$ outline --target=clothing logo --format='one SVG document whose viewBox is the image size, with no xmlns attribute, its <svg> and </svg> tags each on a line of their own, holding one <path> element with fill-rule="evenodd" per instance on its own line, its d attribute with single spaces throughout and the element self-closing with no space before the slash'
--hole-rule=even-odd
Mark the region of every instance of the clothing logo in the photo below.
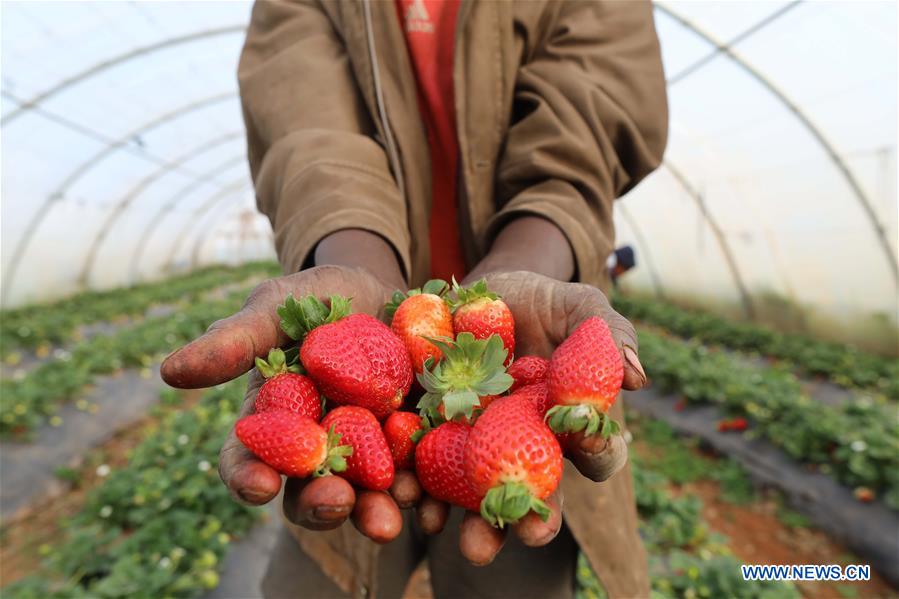
<svg viewBox="0 0 899 599">
<path fill-rule="evenodd" d="M 405 28 L 407 32 L 414 32 L 433 33 L 434 29 L 434 25 L 431 20 L 423 0 L 413 0 L 409 6 L 405 14 Z"/>
</svg>

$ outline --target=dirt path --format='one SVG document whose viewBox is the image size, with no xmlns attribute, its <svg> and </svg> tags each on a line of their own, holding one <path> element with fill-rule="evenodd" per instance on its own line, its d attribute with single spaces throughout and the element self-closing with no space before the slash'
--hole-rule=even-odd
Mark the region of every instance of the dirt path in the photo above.
<svg viewBox="0 0 899 599">
<path fill-rule="evenodd" d="M 0 533 L 0 582 L 5 586 L 36 571 L 46 551 L 62 537 L 62 520 L 77 513 L 84 504 L 87 493 L 102 482 L 106 468 L 98 468 L 103 465 L 111 469 L 127 466 L 129 453 L 143 440 L 149 430 L 160 422 L 161 416 L 146 416 L 126 429 L 118 432 L 101 445 L 83 456 L 81 464 L 72 477 L 74 484 L 69 484 L 59 481 L 53 494 L 30 504 L 27 509 L 19 512 L 14 520 L 5 520 Z M 201 390 L 182 392 L 183 402 L 174 409 L 183 410 L 195 404 L 201 398 Z"/>
<path fill-rule="evenodd" d="M 719 499 L 720 488 L 717 482 L 701 481 L 682 486 L 680 492 L 699 496 L 704 502 L 703 517 L 710 528 L 727 536 L 729 549 L 743 562 L 749 564 L 863 564 L 865 560 L 855 557 L 820 530 L 810 528 L 786 526 L 777 516 L 779 506 L 775 500 L 767 498 L 746 506 L 738 506 L 724 502 Z M 858 582 L 804 582 L 796 584 L 804 596 L 816 599 L 844 599 L 848 597 L 871 598 L 882 598 L 899 596 L 880 576 L 873 572 L 871 580 Z"/>
<path fill-rule="evenodd" d="M 736 505 L 721 499 L 721 484 L 706 479 L 679 485 L 673 484 L 668 488 L 673 496 L 696 496 L 703 502 L 702 519 L 711 531 L 726 535 L 729 550 L 745 564 L 806 564 L 829 565 L 866 564 L 865 560 L 857 557 L 819 529 L 788 525 L 777 515 L 782 510 L 776 491 L 762 492 L 757 500 L 745 505 Z M 895 598 L 899 595 L 889 584 L 872 569 L 871 580 L 855 582 L 797 582 L 797 588 L 808 599 Z M 629 449 L 651 464 L 659 450 L 637 437 Z M 696 456 L 711 463 L 715 458 L 693 449 Z"/>
</svg>

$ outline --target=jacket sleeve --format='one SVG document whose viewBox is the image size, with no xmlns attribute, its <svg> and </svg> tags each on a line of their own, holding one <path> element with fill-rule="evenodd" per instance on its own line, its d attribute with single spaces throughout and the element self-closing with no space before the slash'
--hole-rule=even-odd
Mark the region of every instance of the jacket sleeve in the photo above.
<svg viewBox="0 0 899 599">
<path fill-rule="evenodd" d="M 562 2 L 557 5 L 542 39 L 534 40 L 532 48 L 527 48 L 516 79 L 512 118 L 497 173 L 497 201 L 501 207 L 488 226 L 487 235 L 494 236 L 504 224 L 519 214 L 536 214 L 551 220 L 564 232 L 575 254 L 578 280 L 595 283 L 602 279 L 606 258 L 613 249 L 614 231 L 612 216 L 612 201 L 629 190 L 660 164 L 667 137 L 667 104 L 660 50 L 649 2 L 609 0 L 600 2 Z"/>
<path fill-rule="evenodd" d="M 330 233 L 346 228 L 361 228 L 379 234 L 394 247 L 404 271 L 408 274 L 410 241 L 405 205 L 390 170 L 385 150 L 375 141 L 375 128 L 359 90 L 345 48 L 332 23 L 317 2 L 259 0 L 255 4 L 237 72 L 248 143 L 248 156 L 259 209 L 268 216 L 273 226 L 278 256 L 286 273 L 301 269 L 317 243 Z"/>
</svg>

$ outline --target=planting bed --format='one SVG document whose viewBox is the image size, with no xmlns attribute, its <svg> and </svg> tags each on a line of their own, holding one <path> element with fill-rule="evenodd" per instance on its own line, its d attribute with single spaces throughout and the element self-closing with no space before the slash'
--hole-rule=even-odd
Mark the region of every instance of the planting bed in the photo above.
<svg viewBox="0 0 899 599">
<path fill-rule="evenodd" d="M 51 306 L 4 313 L 0 336 L 4 357 L 0 425 L 3 596 L 10 598 L 156 596 L 221 598 L 258 596 L 258 585 L 279 527 L 279 501 L 260 511 L 235 504 L 215 473 L 218 451 L 242 401 L 243 381 L 188 395 L 164 390 L 156 368 L 161 357 L 239 307 L 254 280 L 276 272 L 274 265 L 254 265 L 239 269 L 217 269 L 139 288 L 79 296 Z M 739 563 L 868 563 L 895 583 L 899 497 L 899 433 L 893 364 L 844 346 L 822 344 L 708 316 L 619 298 L 618 306 L 633 317 L 653 324 L 641 328 L 641 357 L 654 387 L 627 397 L 637 499 L 656 597 L 887 597 L 897 595 L 880 576 L 867 583 L 743 583 Z M 584 560 L 580 562 L 577 592 L 583 599 L 602 596 L 601 588 Z M 428 596 L 427 575 L 418 572 L 406 598 Z M 718 432 L 720 421 L 744 418 L 747 431 Z"/>
</svg>

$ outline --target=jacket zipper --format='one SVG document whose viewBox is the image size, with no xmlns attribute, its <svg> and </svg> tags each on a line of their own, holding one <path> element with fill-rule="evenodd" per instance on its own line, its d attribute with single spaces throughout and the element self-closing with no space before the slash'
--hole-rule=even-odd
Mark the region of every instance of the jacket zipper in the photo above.
<svg viewBox="0 0 899 599">
<path fill-rule="evenodd" d="M 400 194 L 404 202 L 406 202 L 405 183 L 402 167 L 393 135 L 388 120 L 379 71 L 379 66 L 374 38 L 373 22 L 371 10 L 371 0 L 363 0 L 363 10 L 365 25 L 368 50 L 372 69 L 376 100 L 379 116 L 382 123 L 389 160 L 396 179 Z"/>
</svg>

